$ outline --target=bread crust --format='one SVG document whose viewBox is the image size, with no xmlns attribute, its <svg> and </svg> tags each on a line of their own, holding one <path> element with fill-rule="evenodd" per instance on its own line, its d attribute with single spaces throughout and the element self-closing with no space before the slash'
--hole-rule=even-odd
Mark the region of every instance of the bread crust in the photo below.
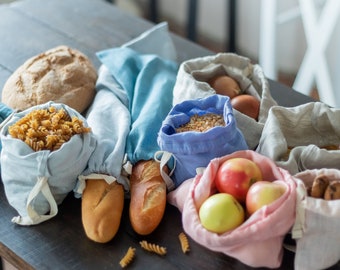
<svg viewBox="0 0 340 270">
<path fill-rule="evenodd" d="M 2 102 L 13 109 L 24 110 L 30 107 L 52 101 L 65 104 L 71 107 L 81 113 L 90 105 L 95 95 L 95 85 L 97 77 L 96 69 L 87 57 L 79 51 L 66 46 L 58 46 L 33 57 L 29 59 L 22 65 L 9 77 L 4 86 L 2 92 Z"/>
<path fill-rule="evenodd" d="M 82 221 L 83 227 L 88 238 L 99 243 L 105 243 L 110 241 L 116 234 L 119 228 L 124 204 L 124 187 L 116 182 L 109 184 L 103 179 L 86 180 L 86 187 L 82 195 Z"/>
<path fill-rule="evenodd" d="M 131 197 L 129 211 L 130 222 L 135 232 L 141 235 L 147 235 L 154 231 L 157 228 L 163 217 L 166 205 L 166 185 L 160 174 L 160 167 L 159 163 L 153 160 L 146 161 L 141 161 L 134 165 L 130 179 L 130 191 Z"/>
</svg>

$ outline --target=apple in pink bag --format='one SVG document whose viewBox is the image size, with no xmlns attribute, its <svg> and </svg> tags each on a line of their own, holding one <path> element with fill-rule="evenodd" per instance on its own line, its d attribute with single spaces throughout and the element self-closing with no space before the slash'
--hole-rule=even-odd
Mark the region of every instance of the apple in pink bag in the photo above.
<svg viewBox="0 0 340 270">
<path fill-rule="evenodd" d="M 168 202 L 178 208 L 182 213 L 182 221 L 185 232 L 196 242 L 213 251 L 220 252 L 237 259 L 247 265 L 254 267 L 263 267 L 276 268 L 281 265 L 283 253 L 283 241 L 284 237 L 290 230 L 295 220 L 296 192 L 296 182 L 294 177 L 290 175 L 288 171 L 278 167 L 272 160 L 253 151 L 249 150 L 238 151 L 220 158 L 213 159 L 202 173 L 191 179 L 186 180 L 175 190 L 168 194 Z M 232 230 L 222 233 L 215 233 L 208 230 L 202 226 L 199 215 L 199 209 L 206 199 L 217 192 L 215 181 L 218 170 L 221 164 L 230 159 L 239 157 L 249 159 L 255 162 L 259 167 L 262 173 L 263 180 L 280 183 L 285 188 L 284 193 L 271 203 L 260 208 L 247 218 L 243 223 Z"/>
</svg>

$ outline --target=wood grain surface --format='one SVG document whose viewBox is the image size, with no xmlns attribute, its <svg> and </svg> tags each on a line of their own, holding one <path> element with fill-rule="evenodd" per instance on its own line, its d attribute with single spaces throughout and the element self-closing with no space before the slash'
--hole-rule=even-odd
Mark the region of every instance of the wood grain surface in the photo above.
<svg viewBox="0 0 340 270">
<path fill-rule="evenodd" d="M 174 207 L 168 204 L 163 221 L 155 232 L 145 238 L 134 233 L 129 222 L 127 209 L 125 209 L 119 231 L 114 239 L 106 244 L 97 244 L 87 239 L 82 228 L 80 212 L 80 200 L 75 198 L 70 194 L 60 206 L 58 215 L 53 219 L 38 225 L 27 227 L 12 224 L 10 219 L 18 213 L 8 204 L 2 182 L 0 182 L 0 256 L 19 269 L 120 269 L 119 262 L 130 246 L 136 247 L 136 256 L 129 269 L 236 269 L 253 269 L 238 261 L 225 255 L 213 252 L 189 240 L 190 244 L 190 252 L 183 255 L 178 238 L 178 234 L 183 231 L 180 212 Z M 29 58 L 55 46 L 63 44 L 76 48 L 86 54 L 98 69 L 99 63 L 95 55 L 97 51 L 121 45 L 153 26 L 152 23 L 125 13 L 105 1 L 97 0 L 27 0 L 15 2 L 11 5 L 0 5 L 0 90 L 13 71 Z M 269 81 L 273 96 L 282 106 L 293 106 L 311 101 L 311 99 L 273 81 Z M 177 36 L 172 35 L 179 55 L 178 61 L 181 62 L 188 59 L 213 54 L 208 50 Z M 140 240 L 146 240 L 167 248 L 167 255 L 164 257 L 143 251 L 139 246 Z M 278 269 L 293 269 L 294 253 L 285 250 L 282 266 Z"/>
</svg>

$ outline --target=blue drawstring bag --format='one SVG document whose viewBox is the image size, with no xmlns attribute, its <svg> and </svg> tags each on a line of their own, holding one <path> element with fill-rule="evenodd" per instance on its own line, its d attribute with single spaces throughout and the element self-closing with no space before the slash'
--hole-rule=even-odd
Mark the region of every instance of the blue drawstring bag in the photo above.
<svg viewBox="0 0 340 270">
<path fill-rule="evenodd" d="M 13 109 L 4 104 L 5 103 L 0 102 L 0 123 L 2 123 L 13 111 Z"/>
<path fill-rule="evenodd" d="M 232 108 L 229 97 L 218 95 L 212 95 L 207 97 L 193 100 L 187 100 L 174 106 L 162 124 L 157 140 L 160 149 L 167 154 L 165 156 L 169 157 L 168 152 L 174 157 L 174 165 L 172 178 L 175 183 L 176 188 L 184 181 L 195 176 L 197 169 L 206 167 L 210 161 L 214 158 L 223 156 L 239 150 L 247 150 L 248 146 L 242 133 L 238 128 L 234 117 Z M 216 126 L 204 132 L 191 131 L 176 133 L 176 129 L 180 126 L 188 122 L 193 115 L 203 115 L 209 113 L 223 115 L 225 126 Z"/>
<path fill-rule="evenodd" d="M 1 179 L 2 179 L 6 196 L 10 205 L 18 212 L 18 216 L 13 217 L 12 222 L 21 225 L 35 225 L 46 221 L 57 215 L 58 211 L 58 207 L 75 186 L 78 176 L 86 168 L 89 159 L 96 146 L 97 142 L 92 132 L 81 134 L 76 134 L 71 137 L 69 141 L 63 143 L 59 149 L 53 151 L 49 150 L 43 150 L 35 151 L 26 143 L 20 139 L 14 138 L 9 134 L 9 127 L 15 124 L 28 114 L 35 110 L 46 109 L 52 106 L 59 110 L 63 108 L 70 117 L 76 117 L 80 120 L 88 127 L 86 120 L 82 115 L 67 105 L 50 101 L 44 104 L 37 105 L 29 108 L 21 112 L 14 113 L 12 117 L 3 127 L 0 133 L 2 145 L 2 149 L 0 158 L 1 164 Z"/>
<path fill-rule="evenodd" d="M 5 103 L 0 102 L 0 128 L 1 130 L 2 126 L 6 124 L 7 120 L 9 120 L 11 114 L 14 113 L 13 109 L 4 104 Z M 1 140 L 0 143 L 0 152 L 2 148 Z"/>
</svg>

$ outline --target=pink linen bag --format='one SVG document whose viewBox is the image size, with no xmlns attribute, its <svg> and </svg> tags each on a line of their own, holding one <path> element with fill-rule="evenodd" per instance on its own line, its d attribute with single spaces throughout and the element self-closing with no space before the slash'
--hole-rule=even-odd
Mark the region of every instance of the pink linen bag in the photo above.
<svg viewBox="0 0 340 270">
<path fill-rule="evenodd" d="M 278 167 L 270 159 L 250 150 L 238 151 L 220 158 L 213 159 L 209 164 L 202 174 L 198 174 L 195 178 L 187 180 L 176 189 L 168 194 L 168 202 L 178 208 L 182 213 L 182 221 L 184 230 L 194 241 L 211 250 L 222 253 L 235 258 L 247 265 L 254 267 L 261 267 L 276 268 L 281 265 L 283 253 L 283 237 L 290 231 L 295 219 L 296 191 L 296 183 L 293 177 L 285 170 Z M 198 214 L 198 210 L 203 202 L 216 191 L 214 179 L 220 164 L 227 160 L 236 157 L 241 157 L 250 159 L 259 165 L 263 175 L 263 180 L 271 181 L 278 180 L 285 184 L 287 188 L 286 192 L 276 201 L 269 205 L 260 209 L 251 216 L 241 225 L 232 231 L 221 234 L 213 233 L 207 230 L 201 225 Z"/>
</svg>

